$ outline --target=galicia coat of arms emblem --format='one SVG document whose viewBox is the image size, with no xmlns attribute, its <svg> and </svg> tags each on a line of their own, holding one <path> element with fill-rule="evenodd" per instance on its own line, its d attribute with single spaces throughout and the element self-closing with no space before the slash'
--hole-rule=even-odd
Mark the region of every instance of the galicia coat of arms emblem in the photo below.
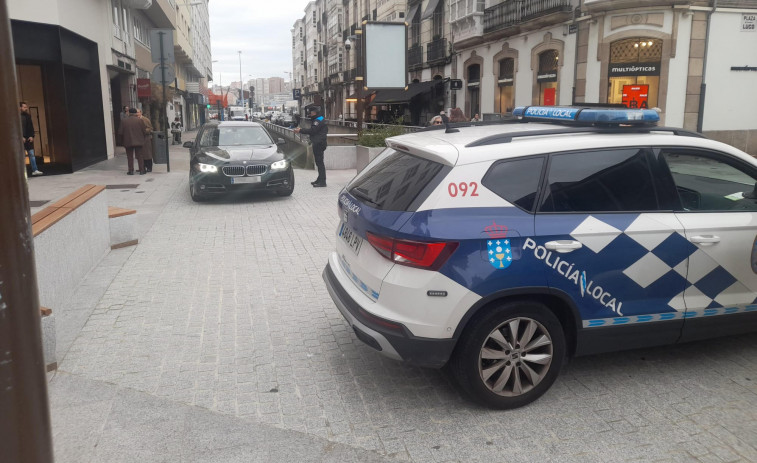
<svg viewBox="0 0 757 463">
<path fill-rule="evenodd" d="M 488 259 L 491 265 L 497 269 L 504 269 L 510 266 L 513 259 L 510 240 L 507 236 L 508 231 L 508 227 L 496 224 L 494 221 L 492 225 L 485 227 L 484 231 L 488 235 L 487 244 L 487 249 Z"/>
</svg>

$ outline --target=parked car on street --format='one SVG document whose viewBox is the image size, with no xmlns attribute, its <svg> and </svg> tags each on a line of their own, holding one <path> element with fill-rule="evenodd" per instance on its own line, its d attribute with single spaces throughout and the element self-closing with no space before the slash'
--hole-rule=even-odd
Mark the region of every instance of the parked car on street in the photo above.
<svg viewBox="0 0 757 463">
<path fill-rule="evenodd" d="M 657 111 L 563 107 L 520 107 L 512 111 L 517 120 L 498 123 L 461 123 L 454 127 L 437 126 L 387 139 L 387 148 L 344 188 L 337 199 L 340 223 L 335 232 L 336 246 L 322 275 L 333 300 L 360 340 L 390 358 L 428 367 L 447 367 L 465 395 L 484 405 L 505 410 L 533 402 L 551 387 L 567 357 L 676 343 L 757 331 L 757 161 L 738 149 L 677 128 L 657 127 Z"/>
<path fill-rule="evenodd" d="M 275 142 L 265 128 L 257 122 L 246 122 L 227 121 L 205 123 L 193 141 L 185 142 L 184 146 L 190 148 L 190 162 L 189 183 L 190 195 L 194 201 L 201 201 L 211 196 L 242 190 L 267 190 L 283 196 L 291 195 L 294 189 L 295 180 L 292 166 L 277 145 L 283 145 L 286 141 L 280 138 Z"/>
</svg>

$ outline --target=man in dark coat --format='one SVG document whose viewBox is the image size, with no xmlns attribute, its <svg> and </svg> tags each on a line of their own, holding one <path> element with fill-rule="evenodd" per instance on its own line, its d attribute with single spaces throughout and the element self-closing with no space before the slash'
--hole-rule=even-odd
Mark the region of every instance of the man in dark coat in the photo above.
<svg viewBox="0 0 757 463">
<path fill-rule="evenodd" d="M 37 167 L 34 146 L 34 138 L 35 132 L 31 115 L 30 115 L 27 103 L 22 101 L 20 104 L 20 111 L 22 134 L 24 145 L 24 149 L 29 154 L 30 164 L 32 171 L 32 176 L 44 175 Z"/>
<path fill-rule="evenodd" d="M 142 159 L 144 160 L 144 164 L 146 172 L 152 172 L 153 160 L 152 138 L 153 128 L 152 124 L 149 118 L 144 116 L 141 110 L 137 110 L 137 116 L 144 122 L 146 127 L 145 134 L 145 140 L 144 144 L 142 148 Z"/>
<path fill-rule="evenodd" d="M 145 143 L 146 126 L 143 120 L 137 116 L 137 110 L 134 108 L 129 108 L 130 116 L 122 121 L 119 131 L 119 135 L 123 137 L 123 142 L 127 152 L 128 168 L 128 175 L 134 175 L 134 158 L 137 158 L 140 175 L 146 174 L 142 152 L 142 148 Z"/>
<path fill-rule="evenodd" d="M 318 172 L 318 176 L 316 180 L 310 183 L 315 187 L 326 187 L 326 171 L 324 161 L 324 153 L 327 146 L 327 140 L 328 128 L 323 116 L 319 116 L 319 107 L 315 106 L 311 106 L 309 110 L 309 114 L 311 121 L 311 127 L 308 129 L 295 128 L 294 133 L 303 133 L 310 136 L 315 162 Z"/>
</svg>

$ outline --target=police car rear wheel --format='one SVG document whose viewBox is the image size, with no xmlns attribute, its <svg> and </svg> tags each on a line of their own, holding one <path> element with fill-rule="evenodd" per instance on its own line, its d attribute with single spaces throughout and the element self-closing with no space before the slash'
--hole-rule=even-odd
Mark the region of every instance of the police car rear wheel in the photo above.
<svg viewBox="0 0 757 463">
<path fill-rule="evenodd" d="M 534 302 L 519 302 L 505 304 L 489 309 L 468 328 L 451 362 L 451 370 L 461 388 L 474 400 L 488 407 L 504 409 L 516 408 L 534 401 L 547 391 L 558 375 L 565 353 L 565 339 L 559 320 L 542 304 Z"/>
</svg>

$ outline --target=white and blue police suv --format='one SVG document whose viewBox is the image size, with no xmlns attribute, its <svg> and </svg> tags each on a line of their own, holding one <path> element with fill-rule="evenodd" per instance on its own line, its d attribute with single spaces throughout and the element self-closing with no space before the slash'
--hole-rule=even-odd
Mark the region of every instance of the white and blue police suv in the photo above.
<svg viewBox="0 0 757 463">
<path fill-rule="evenodd" d="M 465 394 L 488 407 L 514 408 L 539 398 L 555 380 L 565 357 L 684 342 L 757 330 L 757 161 L 735 148 L 680 129 L 656 126 L 659 117 L 654 110 L 559 107 L 520 107 L 513 112 L 514 120 L 504 123 L 431 129 L 387 139 L 387 148 L 340 193 L 338 206 L 341 222 L 337 230 L 336 249 L 331 254 L 323 276 L 334 302 L 361 341 L 391 358 L 430 368 L 447 365 Z"/>
</svg>

